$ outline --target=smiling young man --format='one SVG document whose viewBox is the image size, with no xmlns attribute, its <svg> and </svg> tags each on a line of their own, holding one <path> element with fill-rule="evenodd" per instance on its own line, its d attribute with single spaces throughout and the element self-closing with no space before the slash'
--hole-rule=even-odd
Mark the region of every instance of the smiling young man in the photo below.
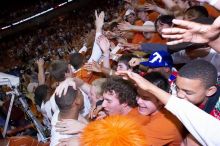
<svg viewBox="0 0 220 146">
<path fill-rule="evenodd" d="M 196 60 L 189 63 L 182 67 L 179 71 L 179 73 L 176 79 L 176 84 L 177 96 L 180 98 L 185 99 L 198 106 L 205 111 L 213 116 L 218 119 L 220 119 L 220 115 L 218 103 L 220 95 L 220 91 L 218 86 L 216 86 L 217 80 L 217 71 L 215 67 L 210 63 L 206 61 L 202 60 Z"/>
<path fill-rule="evenodd" d="M 134 87 L 130 82 L 117 77 L 111 77 L 113 78 L 108 78 L 107 80 L 103 85 L 103 96 L 104 102 L 103 100 L 102 107 L 103 107 L 106 114 L 109 115 L 113 115 L 118 114 L 125 115 L 129 113 L 132 109 L 133 108 L 137 107 L 137 104 L 136 99 L 137 93 Z"/>
<path fill-rule="evenodd" d="M 143 128 L 145 132 L 147 140 L 147 145 L 167 145 L 171 146 L 176 145 L 180 145 L 183 141 L 185 134 L 184 128 L 180 121 L 172 114 L 164 108 L 164 106 L 153 94 L 144 91 L 139 88 L 138 88 L 137 92 L 141 96 L 137 98 L 138 107 L 138 111 L 143 115 L 150 119 L 148 123 L 145 124 Z M 162 75 L 161 73 L 157 72 L 152 72 L 148 74 L 143 77 L 158 87 L 168 92 L 169 90 L 169 84 L 167 78 Z"/>
<path fill-rule="evenodd" d="M 105 83 L 104 82 L 102 87 L 103 89 L 103 101 L 102 105 L 104 113 L 108 116 L 117 115 L 126 115 L 130 117 L 134 118 L 135 121 L 142 125 L 147 123 L 149 120 L 150 119 L 145 116 L 141 115 L 138 111 L 137 107 L 137 103 L 136 99 L 137 97 L 137 93 L 136 89 L 132 83 L 129 81 L 121 79 L 123 78 L 117 77 L 111 77 L 110 79 L 109 77 Z"/>
</svg>

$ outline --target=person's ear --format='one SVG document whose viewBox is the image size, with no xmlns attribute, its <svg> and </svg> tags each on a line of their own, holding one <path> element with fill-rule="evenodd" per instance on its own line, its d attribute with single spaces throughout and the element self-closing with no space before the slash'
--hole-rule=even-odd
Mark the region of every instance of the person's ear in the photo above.
<svg viewBox="0 0 220 146">
<path fill-rule="evenodd" d="M 81 91 L 78 91 L 77 98 L 76 96 L 75 102 L 74 100 L 75 105 L 79 105 L 80 106 L 84 104 L 84 99 L 82 94 Z"/>
<path fill-rule="evenodd" d="M 217 87 L 215 86 L 211 86 L 211 87 L 207 89 L 206 94 L 207 97 L 209 97 L 213 95 L 217 92 Z"/>
</svg>

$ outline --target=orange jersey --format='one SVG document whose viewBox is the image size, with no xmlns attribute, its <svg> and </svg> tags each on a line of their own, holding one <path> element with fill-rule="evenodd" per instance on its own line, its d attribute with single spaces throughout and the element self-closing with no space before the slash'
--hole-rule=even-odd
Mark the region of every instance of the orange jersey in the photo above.
<svg viewBox="0 0 220 146">
<path fill-rule="evenodd" d="M 132 38 L 132 43 L 135 44 L 143 43 L 145 41 L 145 37 L 143 36 L 142 32 L 135 32 L 133 39 Z M 139 20 L 135 22 L 135 25 L 138 26 L 143 26 L 143 22 L 140 20 Z"/>
<path fill-rule="evenodd" d="M 93 72 L 91 72 L 85 69 L 80 69 L 74 73 L 74 77 L 75 76 L 81 79 L 85 82 L 86 82 L 90 84 L 96 79 L 100 78 L 100 76 Z"/>
<path fill-rule="evenodd" d="M 146 116 L 140 114 L 138 110 L 138 108 L 133 108 L 127 115 L 127 116 L 135 119 L 138 123 L 142 125 L 147 125 L 145 124 L 149 123 L 150 118 Z"/>
<path fill-rule="evenodd" d="M 162 39 L 158 33 L 153 33 L 153 37 L 152 35 L 151 39 L 145 41 L 145 43 L 155 43 L 166 44 L 167 40 L 166 39 Z"/>
<path fill-rule="evenodd" d="M 208 4 L 205 4 L 204 6 L 207 10 L 209 14 L 209 16 L 216 18 L 217 17 L 220 15 L 220 11 L 219 11 L 212 6 Z"/>
<path fill-rule="evenodd" d="M 164 145 L 174 146 L 179 146 L 183 140 L 183 139 L 185 135 L 184 130 L 185 130 L 183 126 L 179 120 L 173 115 L 170 112 L 163 108 L 154 115 L 150 115 L 150 122 L 146 125 L 144 127 L 144 131 L 146 131 L 146 136 L 148 144 L 149 145 L 161 146 Z"/>
</svg>

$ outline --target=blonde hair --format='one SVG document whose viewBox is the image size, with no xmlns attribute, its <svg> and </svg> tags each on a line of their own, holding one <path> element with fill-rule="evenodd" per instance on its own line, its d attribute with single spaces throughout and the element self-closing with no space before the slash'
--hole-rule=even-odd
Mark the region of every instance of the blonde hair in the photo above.
<svg viewBox="0 0 220 146">
<path fill-rule="evenodd" d="M 146 138 L 143 131 L 142 131 L 141 127 L 142 126 L 137 124 L 134 119 L 128 118 L 130 117 L 119 115 L 115 115 L 117 116 L 111 116 L 101 120 L 99 120 L 89 123 L 82 133 L 81 137 L 80 138 L 80 145 L 83 146 L 146 146 Z"/>
<path fill-rule="evenodd" d="M 91 84 L 94 88 L 95 86 L 95 90 L 96 94 L 100 96 L 102 93 L 102 85 L 105 81 L 106 82 L 107 79 L 105 78 L 98 78 L 100 79 L 95 79 Z"/>
</svg>

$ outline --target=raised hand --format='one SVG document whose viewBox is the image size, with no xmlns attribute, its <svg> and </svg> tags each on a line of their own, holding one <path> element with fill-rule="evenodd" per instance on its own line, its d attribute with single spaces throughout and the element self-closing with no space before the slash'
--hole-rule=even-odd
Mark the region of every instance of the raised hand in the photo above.
<svg viewBox="0 0 220 146">
<path fill-rule="evenodd" d="M 110 45 L 110 43 L 108 39 L 103 35 L 102 35 L 98 37 L 96 41 L 98 45 L 99 45 L 103 52 L 104 53 L 109 53 L 110 49 L 109 51 Z"/>
<path fill-rule="evenodd" d="M 135 50 L 133 51 L 138 50 L 139 50 L 139 48 L 140 46 L 136 44 L 125 43 L 121 43 L 119 46 L 123 48 L 123 50 L 131 50 L 129 51 Z"/>
<path fill-rule="evenodd" d="M 98 114 L 100 117 L 99 112 L 101 112 L 103 108 L 100 104 L 99 106 L 94 106 L 91 110 L 89 114 L 89 118 L 92 119 L 96 119 L 97 116 L 98 118 Z"/>
<path fill-rule="evenodd" d="M 59 140 L 60 143 L 57 145 L 55 146 L 78 146 L 79 144 L 79 138 L 77 137 L 72 137 L 68 138 L 64 138 Z"/>
<path fill-rule="evenodd" d="M 101 65 L 94 61 L 90 63 L 86 63 L 84 66 L 84 68 L 88 70 L 89 71 L 97 72 L 101 72 Z"/>
<path fill-rule="evenodd" d="M 140 64 L 141 60 L 140 58 L 133 58 L 129 61 L 129 65 L 133 67 L 134 67 Z"/>
<path fill-rule="evenodd" d="M 167 44 L 170 45 L 172 45 L 184 42 L 201 43 L 207 43 L 210 41 L 214 40 L 219 37 L 220 31 L 220 17 L 218 17 L 214 22 L 212 25 L 206 25 L 188 21 L 182 20 L 178 20 L 174 19 L 173 22 L 175 24 L 181 27 L 181 28 L 176 27 L 172 28 L 166 28 L 162 30 L 163 35 L 161 35 L 165 38 L 169 38 L 174 40 L 168 42 Z"/>
<path fill-rule="evenodd" d="M 41 59 L 36 60 L 36 64 L 41 67 L 44 65 L 44 59 L 40 58 Z"/>
<path fill-rule="evenodd" d="M 118 24 L 118 28 L 123 31 L 128 31 L 132 29 L 132 25 L 128 22 L 123 22 Z"/>
<path fill-rule="evenodd" d="M 116 75 L 119 75 L 126 79 L 130 79 L 136 83 L 141 89 L 147 91 L 147 90 L 152 88 L 152 84 L 154 87 L 154 85 L 142 77 L 138 74 L 130 71 L 118 71 L 117 70 Z"/>
<path fill-rule="evenodd" d="M 78 134 L 82 132 L 82 130 L 86 125 L 86 124 L 76 120 L 70 119 L 64 119 L 61 121 L 56 123 L 55 128 L 56 126 L 56 131 L 60 133 L 61 134 Z"/>
<path fill-rule="evenodd" d="M 144 8 L 148 11 L 152 10 L 150 11 L 156 11 L 157 7 L 155 4 L 152 4 L 148 3 L 144 5 Z"/>
<path fill-rule="evenodd" d="M 62 95 L 66 95 L 67 91 L 69 86 L 74 87 L 72 88 L 76 90 L 76 85 L 73 78 L 68 78 L 66 79 L 62 82 L 61 82 L 57 88 L 56 87 L 55 94 L 59 96 L 57 97 L 61 97 Z"/>
<path fill-rule="evenodd" d="M 102 11 L 98 16 L 97 11 L 95 11 L 95 19 L 96 17 L 95 23 L 96 27 L 96 31 L 101 32 L 102 28 L 104 24 L 104 19 L 105 15 L 103 11 Z"/>
</svg>

